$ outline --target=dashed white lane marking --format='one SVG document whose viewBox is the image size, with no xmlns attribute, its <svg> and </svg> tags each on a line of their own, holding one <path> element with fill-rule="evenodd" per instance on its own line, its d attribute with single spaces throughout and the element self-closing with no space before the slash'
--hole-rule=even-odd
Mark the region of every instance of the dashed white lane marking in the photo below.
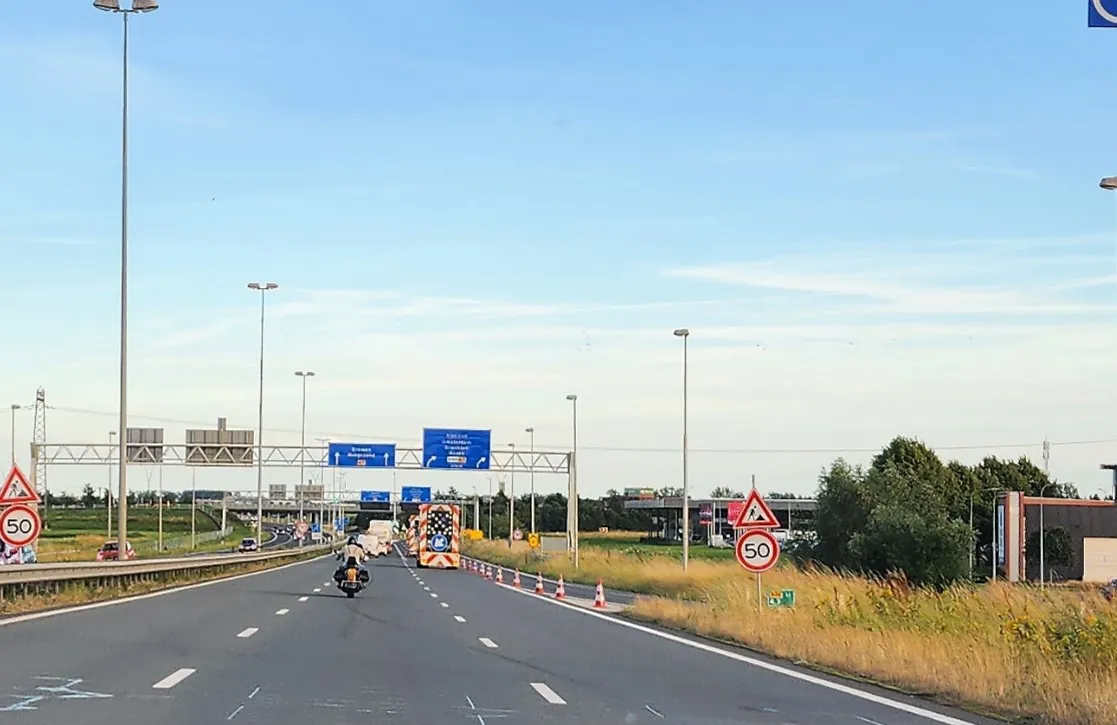
<svg viewBox="0 0 1117 725">
<path fill-rule="evenodd" d="M 275 615 L 280 616 L 286 615 L 290 610 L 286 608 L 281 608 L 275 612 Z"/>
<path fill-rule="evenodd" d="M 534 682 L 529 684 L 538 694 L 550 704 L 559 705 L 565 705 L 567 702 L 545 683 L 538 682 Z"/>
<path fill-rule="evenodd" d="M 245 706 L 241 703 L 227 718 L 227 720 L 230 721 L 235 718 L 237 714 L 238 714 L 243 710 Z"/>
<path fill-rule="evenodd" d="M 430 587 L 428 586 L 424 586 L 423 589 L 428 592 L 430 591 Z"/>
<path fill-rule="evenodd" d="M 311 591 L 314 593 L 319 593 L 322 591 L 321 588 L 315 588 Z"/>
<path fill-rule="evenodd" d="M 498 646 L 494 641 L 488 638 L 484 637 L 480 637 L 478 640 L 488 648 L 497 648 Z"/>
<path fill-rule="evenodd" d="M 448 608 L 449 607 L 448 603 L 444 602 L 440 602 L 440 606 L 444 608 Z"/>
<path fill-rule="evenodd" d="M 258 628 L 250 627 L 245 629 L 236 635 L 239 638 L 248 638 L 252 636 L 259 631 Z"/>
<path fill-rule="evenodd" d="M 174 687 L 193 674 L 197 670 L 190 668 L 182 668 L 164 678 L 153 685 L 153 689 L 169 689 Z"/>
<path fill-rule="evenodd" d="M 307 602 L 309 598 L 308 596 L 301 596 L 303 597 L 299 597 L 298 601 L 301 602 Z"/>
<path fill-rule="evenodd" d="M 260 689 L 261 689 L 260 686 L 257 686 L 248 697 L 248 699 L 252 699 L 256 696 L 255 695 L 259 693 Z"/>
<path fill-rule="evenodd" d="M 433 598 L 438 598 L 438 594 L 433 592 L 431 592 L 430 595 Z"/>
<path fill-rule="evenodd" d="M 332 584 L 329 582 L 325 582 L 323 586 L 329 586 Z"/>
<path fill-rule="evenodd" d="M 465 618 L 459 615 L 454 615 L 454 619 L 459 623 L 463 623 L 467 622 Z"/>
<path fill-rule="evenodd" d="M 646 710 L 653 715 L 662 719 L 664 716 L 653 708 L 648 704 L 646 704 L 645 707 Z"/>
</svg>

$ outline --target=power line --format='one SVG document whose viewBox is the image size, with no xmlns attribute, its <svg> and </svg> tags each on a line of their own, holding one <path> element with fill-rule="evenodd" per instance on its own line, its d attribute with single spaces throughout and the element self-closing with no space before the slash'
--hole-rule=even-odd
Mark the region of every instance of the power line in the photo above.
<svg viewBox="0 0 1117 725">
<path fill-rule="evenodd" d="M 689 448 L 692 453 L 719 455 L 775 455 L 814 454 L 820 455 L 875 454 L 881 452 L 879 448 Z M 963 451 L 1043 448 L 1044 442 L 1040 440 L 1035 442 L 932 446 L 933 451 Z M 580 445 L 578 450 L 621 453 L 648 453 L 679 454 L 682 448 L 674 447 L 637 447 Z M 129 413 L 129 417 L 149 421 L 203 427 L 213 423 Z M 1049 441 L 1051 447 L 1066 447 L 1109 444 L 1117 443 L 1117 438 L 1061 441 Z M 418 441 L 413 438 L 399 438 L 389 435 L 370 435 L 366 433 L 332 433 L 327 434 L 333 438 L 397 440 Z M 84 415 L 115 416 L 113 412 L 55 406 L 47 407 L 60 411 Z M 299 429 L 265 427 L 265 432 L 299 434 Z M 238 426 L 254 430 L 255 426 Z M 547 446 L 536 446 L 542 450 Z"/>
</svg>

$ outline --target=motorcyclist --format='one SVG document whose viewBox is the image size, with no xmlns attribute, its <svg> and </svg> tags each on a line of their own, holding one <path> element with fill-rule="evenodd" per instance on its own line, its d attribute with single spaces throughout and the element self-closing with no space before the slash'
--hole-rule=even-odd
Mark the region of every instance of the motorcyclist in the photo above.
<svg viewBox="0 0 1117 725">
<path fill-rule="evenodd" d="M 359 542 L 355 536 L 350 536 L 346 545 L 342 548 L 341 555 L 342 560 L 348 565 L 352 558 L 358 566 L 362 566 L 367 557 L 367 552 Z"/>
</svg>

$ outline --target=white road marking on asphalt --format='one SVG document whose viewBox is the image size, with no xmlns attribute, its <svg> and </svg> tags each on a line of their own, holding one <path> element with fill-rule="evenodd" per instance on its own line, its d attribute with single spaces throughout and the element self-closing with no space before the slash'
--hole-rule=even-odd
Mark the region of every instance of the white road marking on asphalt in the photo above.
<svg viewBox="0 0 1117 725">
<path fill-rule="evenodd" d="M 429 586 L 425 586 L 423 587 L 424 591 L 428 591 L 429 593 L 430 589 Z"/>
<path fill-rule="evenodd" d="M 295 562 L 277 567 L 255 571 L 223 578 L 170 588 L 138 595 L 45 611 L 0 618 L 0 627 L 8 626 L 25 622 L 54 617 L 156 598 L 190 590 L 222 584 L 242 579 L 280 571 L 324 558 L 326 554 L 321 557 Z"/>
<path fill-rule="evenodd" d="M 549 703 L 556 705 L 565 705 L 566 701 L 561 697 L 552 689 L 544 683 L 538 682 L 534 682 L 529 684 L 539 695 Z"/>
<path fill-rule="evenodd" d="M 262 689 L 258 685 L 247 698 L 252 699 L 256 696 L 255 695 L 259 693 L 260 689 Z"/>
<path fill-rule="evenodd" d="M 645 704 L 645 709 L 656 717 L 663 718 L 664 716 L 649 705 Z"/>
<path fill-rule="evenodd" d="M 307 602 L 309 598 L 308 596 L 301 596 L 303 597 L 299 597 L 298 601 L 301 602 Z"/>
<path fill-rule="evenodd" d="M 444 607 L 442 608 L 447 608 L 449 607 L 448 603 L 444 602 L 440 602 L 440 606 Z"/>
<path fill-rule="evenodd" d="M 827 689 L 849 695 L 853 697 L 897 710 L 945 725 L 976 725 L 972 722 L 886 697 L 835 681 L 828 680 L 783 666 L 701 642 L 695 641 L 679 635 L 655 629 L 551 598 L 539 597 L 530 590 L 509 588 L 505 591 L 511 591 L 574 612 L 662 639 L 693 648 Z"/>
<path fill-rule="evenodd" d="M 329 586 L 332 584 L 329 582 L 325 582 L 323 586 Z"/>
<path fill-rule="evenodd" d="M 290 610 L 286 608 L 281 608 L 275 612 L 275 615 L 280 616 L 286 615 Z"/>
<path fill-rule="evenodd" d="M 478 637 L 479 641 L 487 647 L 490 648 L 497 648 L 498 646 L 494 641 L 488 638 L 484 637 Z"/>
<path fill-rule="evenodd" d="M 252 636 L 259 631 L 258 628 L 253 627 L 249 627 L 237 634 L 237 638 L 248 638 Z"/>
<path fill-rule="evenodd" d="M 197 670 L 190 668 L 182 668 L 164 678 L 153 685 L 153 689 L 169 689 L 174 687 L 193 674 Z"/>
<path fill-rule="evenodd" d="M 241 704 L 226 718 L 230 721 L 235 718 L 237 714 L 238 714 L 243 710 L 245 706 Z"/>
<path fill-rule="evenodd" d="M 465 623 L 466 619 L 463 617 L 459 615 L 454 615 L 454 619 L 460 623 Z"/>
<path fill-rule="evenodd" d="M 859 715 L 854 715 L 855 718 L 871 725 L 883 725 L 876 721 Z"/>
<path fill-rule="evenodd" d="M 433 592 L 431 592 L 430 595 L 433 598 L 438 598 L 438 594 Z"/>
<path fill-rule="evenodd" d="M 319 593 L 322 591 L 321 588 L 315 588 L 311 591 L 314 593 Z"/>
</svg>

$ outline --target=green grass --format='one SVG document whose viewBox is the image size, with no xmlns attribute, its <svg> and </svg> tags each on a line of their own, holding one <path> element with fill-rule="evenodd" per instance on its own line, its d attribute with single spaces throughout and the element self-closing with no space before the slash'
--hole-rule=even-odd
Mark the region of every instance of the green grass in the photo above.
<svg viewBox="0 0 1117 725">
<path fill-rule="evenodd" d="M 107 533 L 107 514 L 104 506 L 93 509 L 65 509 L 51 508 L 46 515 L 46 525 L 41 535 L 43 539 L 75 537 L 79 535 Z M 188 535 L 191 530 L 191 508 L 187 506 L 168 506 L 163 508 L 163 529 L 165 537 Z M 128 530 L 138 535 L 148 533 L 155 535 L 158 530 L 158 508 L 131 506 L 128 512 Z M 200 534 L 217 530 L 219 526 L 199 509 L 196 516 L 196 531 Z M 116 527 L 116 509 L 114 508 L 112 521 L 114 531 Z"/>
<path fill-rule="evenodd" d="M 639 543 L 640 534 L 599 536 L 589 533 L 582 533 L 579 542 L 583 549 L 593 549 L 616 552 L 642 558 L 659 556 L 682 559 L 682 544 L 655 544 Z M 691 558 L 717 561 L 734 559 L 734 552 L 732 548 L 713 548 L 703 544 L 693 544 L 688 551 Z"/>
</svg>

